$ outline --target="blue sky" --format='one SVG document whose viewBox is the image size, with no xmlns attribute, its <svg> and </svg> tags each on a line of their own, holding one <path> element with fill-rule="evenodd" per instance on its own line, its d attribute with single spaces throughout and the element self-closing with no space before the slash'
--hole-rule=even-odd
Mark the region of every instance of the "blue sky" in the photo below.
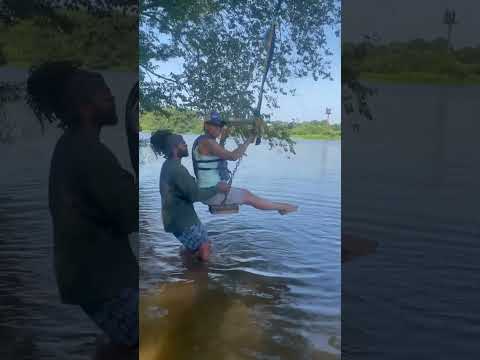
<svg viewBox="0 0 480 360">
<path fill-rule="evenodd" d="M 294 97 L 290 95 L 286 96 L 279 95 L 278 100 L 279 108 L 273 110 L 272 120 L 291 121 L 291 120 L 302 121 L 322 120 L 326 118 L 325 112 L 327 107 L 331 109 L 330 121 L 333 123 L 340 123 L 341 113 L 341 86 L 340 82 L 341 64 L 341 54 L 340 37 L 335 36 L 334 31 L 327 33 L 327 41 L 329 49 L 334 53 L 329 59 L 331 63 L 331 74 L 334 80 L 322 80 L 314 81 L 313 78 L 307 78 L 299 79 L 295 78 L 289 79 L 288 88 L 296 88 L 296 93 Z M 181 71 L 181 61 L 177 59 L 166 62 L 157 63 L 160 67 L 158 72 L 165 74 L 172 72 L 177 73 Z"/>
<path fill-rule="evenodd" d="M 333 33 L 328 35 L 328 45 L 333 54 L 330 59 L 331 65 L 331 73 L 334 80 L 322 80 L 314 81 L 313 78 L 294 79 L 290 79 L 288 85 L 296 89 L 296 96 L 280 96 L 278 101 L 280 108 L 273 112 L 273 119 L 289 121 L 293 119 L 297 119 L 301 121 L 321 120 L 326 118 L 325 111 L 328 106 L 332 111 L 330 118 L 330 122 L 339 123 L 341 119 L 341 85 L 340 81 L 341 67 L 341 54 L 340 37 L 336 37 Z"/>
</svg>

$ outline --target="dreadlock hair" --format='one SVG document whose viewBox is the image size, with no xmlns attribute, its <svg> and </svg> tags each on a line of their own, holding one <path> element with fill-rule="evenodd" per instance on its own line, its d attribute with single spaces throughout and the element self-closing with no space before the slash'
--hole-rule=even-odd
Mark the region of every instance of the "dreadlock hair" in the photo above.
<svg viewBox="0 0 480 360">
<path fill-rule="evenodd" d="M 126 129 L 128 133 L 129 128 L 131 117 L 134 115 L 133 112 L 138 105 L 139 101 L 139 82 L 137 81 L 130 91 L 127 100 L 125 112 L 126 114 Z"/>
<path fill-rule="evenodd" d="M 150 139 L 150 143 L 152 148 L 155 155 L 159 155 L 163 156 L 167 159 L 171 154 L 171 148 L 169 144 L 168 145 L 168 140 L 169 136 L 174 135 L 170 130 L 158 130 L 152 134 Z"/>
<path fill-rule="evenodd" d="M 52 123 L 57 122 L 58 127 L 64 129 L 71 128 L 78 119 L 77 106 L 82 103 L 91 99 L 91 94 L 92 86 L 97 86 L 104 82 L 100 74 L 90 72 L 80 69 L 80 64 L 69 61 L 59 61 L 57 62 L 47 62 L 40 65 L 32 67 L 29 72 L 27 83 L 27 93 L 26 98 L 27 102 L 40 122 L 43 131 L 45 122 Z"/>
<path fill-rule="evenodd" d="M 132 88 L 129 94 L 126 105 L 125 114 L 125 127 L 129 149 L 130 157 L 132 165 L 138 177 L 139 155 L 139 141 L 138 134 L 131 129 L 131 125 L 132 121 L 138 121 L 138 114 L 137 109 L 139 101 L 139 83 L 138 80 Z"/>
</svg>

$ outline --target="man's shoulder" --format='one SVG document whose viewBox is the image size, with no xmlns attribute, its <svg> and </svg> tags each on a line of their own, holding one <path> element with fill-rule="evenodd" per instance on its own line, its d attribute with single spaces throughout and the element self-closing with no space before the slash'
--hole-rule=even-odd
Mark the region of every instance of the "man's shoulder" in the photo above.
<svg viewBox="0 0 480 360">
<path fill-rule="evenodd" d="M 162 167 L 162 171 L 177 172 L 182 172 L 186 171 L 188 172 L 187 168 L 182 164 L 179 161 L 167 159 L 163 164 Z"/>
<path fill-rule="evenodd" d="M 201 154 L 205 155 L 209 155 L 212 147 L 218 145 L 216 139 L 214 139 L 205 135 L 203 138 L 198 141 L 198 143 L 199 149 Z"/>
<path fill-rule="evenodd" d="M 83 166 L 87 169 L 96 169 L 100 168 L 104 170 L 101 171 L 107 171 L 108 169 L 119 168 L 121 167 L 120 163 L 117 157 L 111 149 L 99 139 L 88 137 L 76 137 L 73 141 L 75 152 L 75 161 L 77 161 L 79 166 Z"/>
<path fill-rule="evenodd" d="M 73 156 L 80 158 L 89 157 L 97 158 L 103 156 L 113 156 L 113 154 L 109 148 L 98 139 L 92 137 L 88 137 L 70 133 L 66 133 L 61 135 L 57 142 L 55 147 L 58 152 L 62 152 L 66 155 Z"/>
<path fill-rule="evenodd" d="M 182 164 L 179 162 L 175 165 L 177 170 L 182 173 L 188 173 L 188 169 Z"/>
<path fill-rule="evenodd" d="M 99 140 L 95 139 L 87 139 L 85 145 L 90 151 L 87 151 L 86 154 L 92 161 L 109 162 L 118 163 L 117 158 L 111 149 L 105 144 Z"/>
<path fill-rule="evenodd" d="M 203 135 L 199 135 L 195 140 L 198 144 L 208 143 L 212 142 L 216 143 L 216 139 L 215 139 L 211 137 L 206 134 L 201 134 Z"/>
</svg>

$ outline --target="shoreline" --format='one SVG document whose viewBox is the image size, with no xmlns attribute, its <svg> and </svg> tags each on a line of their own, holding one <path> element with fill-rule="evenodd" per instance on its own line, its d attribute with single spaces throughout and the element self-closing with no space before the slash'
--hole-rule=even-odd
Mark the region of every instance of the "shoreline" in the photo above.
<svg viewBox="0 0 480 360">
<path fill-rule="evenodd" d="M 432 73 L 412 72 L 399 73 L 395 74 L 389 73 L 370 73 L 366 72 L 359 75 L 359 79 L 364 81 L 393 84 L 407 84 L 430 85 L 451 85 L 464 86 L 469 85 L 471 86 L 480 85 L 480 76 L 468 76 L 464 79 L 453 78 L 453 77 L 446 75 Z"/>
<path fill-rule="evenodd" d="M 311 135 L 303 136 L 297 135 L 293 135 L 291 136 L 292 140 L 312 140 L 333 141 L 339 141 L 341 140 L 341 136 L 337 137 L 328 137 Z M 185 136 L 197 136 L 201 134 L 199 133 L 183 133 L 180 135 Z M 154 129 L 152 130 L 148 129 L 146 130 L 142 130 L 141 133 L 147 134 L 157 130 L 159 129 Z"/>
</svg>

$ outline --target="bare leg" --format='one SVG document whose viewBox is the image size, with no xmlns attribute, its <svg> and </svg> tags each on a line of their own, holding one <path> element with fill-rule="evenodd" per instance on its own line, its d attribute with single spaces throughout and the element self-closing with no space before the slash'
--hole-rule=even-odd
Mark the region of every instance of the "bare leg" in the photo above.
<svg viewBox="0 0 480 360">
<path fill-rule="evenodd" d="M 210 245 L 208 240 L 207 242 L 203 243 L 195 254 L 201 261 L 207 261 L 210 255 Z"/>
<path fill-rule="evenodd" d="M 275 210 L 279 212 L 279 213 L 283 215 L 297 210 L 298 206 L 293 205 L 285 203 L 273 202 L 259 197 L 246 190 L 246 193 L 244 203 L 253 207 L 260 210 Z"/>
</svg>

